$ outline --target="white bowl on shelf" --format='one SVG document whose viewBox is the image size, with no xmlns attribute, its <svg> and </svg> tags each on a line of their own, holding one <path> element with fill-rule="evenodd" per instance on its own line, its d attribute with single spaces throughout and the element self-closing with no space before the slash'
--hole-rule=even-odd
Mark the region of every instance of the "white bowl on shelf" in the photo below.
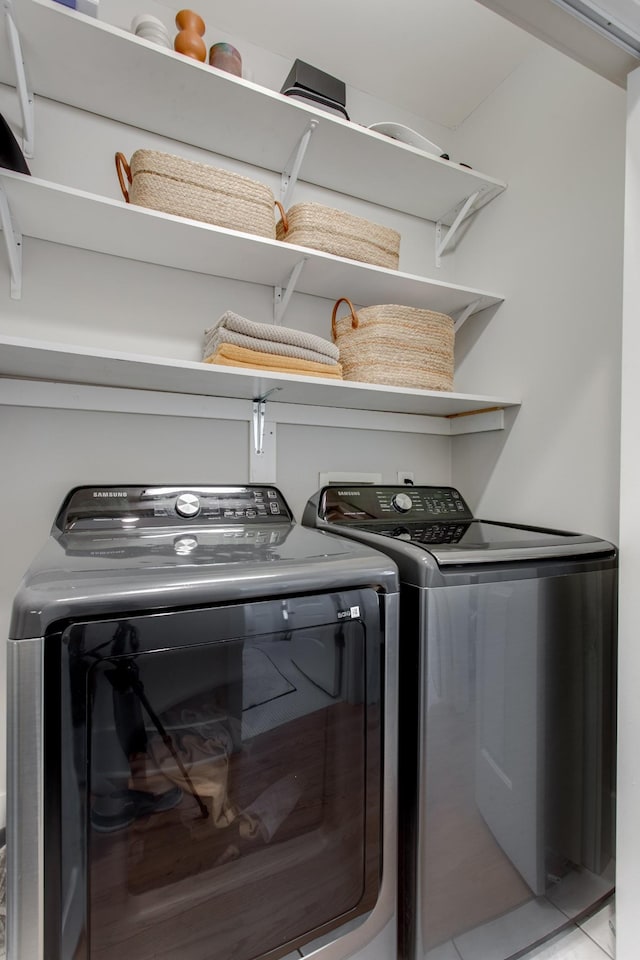
<svg viewBox="0 0 640 960">
<path fill-rule="evenodd" d="M 416 131 L 402 124 L 391 122 L 377 122 L 372 124 L 368 125 L 368 129 L 431 154 L 438 156 L 445 152 L 442 148 L 421 135 Z"/>
<path fill-rule="evenodd" d="M 132 19 L 130 28 L 132 33 L 137 33 L 140 27 L 145 26 L 153 27 L 162 31 L 167 32 L 167 28 L 163 22 L 156 17 L 150 14 L 139 14 Z"/>
<path fill-rule="evenodd" d="M 150 38 L 144 37 L 139 37 L 139 39 L 143 39 L 147 42 L 160 47 L 164 49 L 168 49 L 172 50 L 173 46 L 170 42 L 163 40 L 158 40 Z"/>
<path fill-rule="evenodd" d="M 161 22 L 152 17 L 146 17 L 140 16 L 132 21 L 132 28 L 135 23 L 134 33 L 137 37 L 167 48 L 172 48 L 172 41 L 168 31 Z"/>
<path fill-rule="evenodd" d="M 150 31 L 140 31 L 135 34 L 138 38 L 145 39 L 158 45 L 170 48 L 172 45 L 168 36 Z"/>
</svg>

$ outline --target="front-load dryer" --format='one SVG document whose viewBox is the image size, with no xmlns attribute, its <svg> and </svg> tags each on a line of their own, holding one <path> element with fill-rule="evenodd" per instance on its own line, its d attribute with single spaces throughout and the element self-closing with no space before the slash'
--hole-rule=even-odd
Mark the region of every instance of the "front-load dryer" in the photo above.
<svg viewBox="0 0 640 960">
<path fill-rule="evenodd" d="M 396 955 L 396 650 L 398 583 L 394 563 L 373 549 L 296 526 L 282 494 L 274 486 L 122 486 L 73 489 L 59 512 L 49 541 L 29 571 L 15 599 L 9 648 L 8 960 L 271 960 L 316 951 L 317 958 L 383 960 Z"/>
<path fill-rule="evenodd" d="M 613 886 L 615 660 L 617 553 L 612 544 L 587 535 L 475 519 L 458 491 L 450 487 L 345 486 L 323 488 L 308 504 L 302 522 L 377 547 L 397 563 L 401 579 L 400 658 L 399 823 L 400 954 L 403 960 L 506 960 L 554 934 L 611 893 Z"/>
</svg>

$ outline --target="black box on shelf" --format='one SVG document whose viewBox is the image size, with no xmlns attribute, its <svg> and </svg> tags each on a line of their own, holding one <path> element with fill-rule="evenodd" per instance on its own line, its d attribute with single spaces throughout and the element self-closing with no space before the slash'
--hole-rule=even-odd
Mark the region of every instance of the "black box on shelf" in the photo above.
<svg viewBox="0 0 640 960">
<path fill-rule="evenodd" d="M 281 93 L 291 93 L 295 88 L 317 94 L 322 98 L 341 105 L 342 107 L 346 107 L 346 88 L 344 82 L 322 71 L 315 67 L 300 60 L 296 59 L 281 89 Z"/>
</svg>

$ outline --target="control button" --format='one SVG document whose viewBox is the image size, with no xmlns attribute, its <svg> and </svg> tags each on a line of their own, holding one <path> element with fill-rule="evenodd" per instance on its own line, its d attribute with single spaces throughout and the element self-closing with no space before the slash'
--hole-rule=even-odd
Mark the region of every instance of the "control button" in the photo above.
<svg viewBox="0 0 640 960">
<path fill-rule="evenodd" d="M 256 516 L 256 511 L 252 509 L 247 509 L 246 514 L 247 518 L 255 518 Z"/>
<path fill-rule="evenodd" d="M 269 505 L 271 513 L 275 515 L 280 513 L 280 508 L 277 502 L 271 502 Z"/>
<path fill-rule="evenodd" d="M 413 504 L 410 496 L 405 493 L 397 493 L 392 498 L 392 506 L 399 512 L 405 513 L 410 510 Z"/>
<path fill-rule="evenodd" d="M 393 531 L 392 535 L 394 538 L 409 541 L 411 540 L 411 535 L 410 531 L 406 528 L 402 527 L 398 527 Z"/>
<path fill-rule="evenodd" d="M 274 490 L 270 489 L 267 491 L 267 495 L 269 499 L 273 499 L 277 498 L 277 492 Z"/>
<path fill-rule="evenodd" d="M 178 496 L 175 505 L 176 512 L 182 517 L 188 518 L 196 516 L 200 511 L 201 506 L 199 497 L 193 494 L 185 493 Z"/>
</svg>

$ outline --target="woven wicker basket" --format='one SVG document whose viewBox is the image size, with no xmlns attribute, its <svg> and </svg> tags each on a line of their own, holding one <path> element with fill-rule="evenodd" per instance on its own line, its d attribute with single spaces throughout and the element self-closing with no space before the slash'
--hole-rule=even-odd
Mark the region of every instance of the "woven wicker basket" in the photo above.
<svg viewBox="0 0 640 960">
<path fill-rule="evenodd" d="M 363 308 L 356 312 L 350 300 L 341 297 L 334 305 L 332 317 L 333 338 L 339 348 L 344 379 L 380 384 L 441 391 L 453 390 L 454 356 L 454 321 L 446 314 L 400 305 L 379 305 Z M 344 302 L 350 310 L 347 316 L 336 319 L 339 305 Z"/>
<path fill-rule="evenodd" d="M 261 183 L 235 173 L 161 152 L 142 149 L 134 152 L 129 164 L 122 153 L 115 154 L 116 167 L 121 188 L 126 201 L 155 210 L 269 238 L 275 239 L 274 197 L 270 188 Z"/>
<path fill-rule="evenodd" d="M 324 252 L 390 269 L 398 269 L 399 259 L 400 235 L 397 231 L 379 225 L 357 216 L 316 203 L 299 203 L 290 208 L 287 213 L 276 225 L 276 238 L 281 241 L 320 250 Z"/>
</svg>

